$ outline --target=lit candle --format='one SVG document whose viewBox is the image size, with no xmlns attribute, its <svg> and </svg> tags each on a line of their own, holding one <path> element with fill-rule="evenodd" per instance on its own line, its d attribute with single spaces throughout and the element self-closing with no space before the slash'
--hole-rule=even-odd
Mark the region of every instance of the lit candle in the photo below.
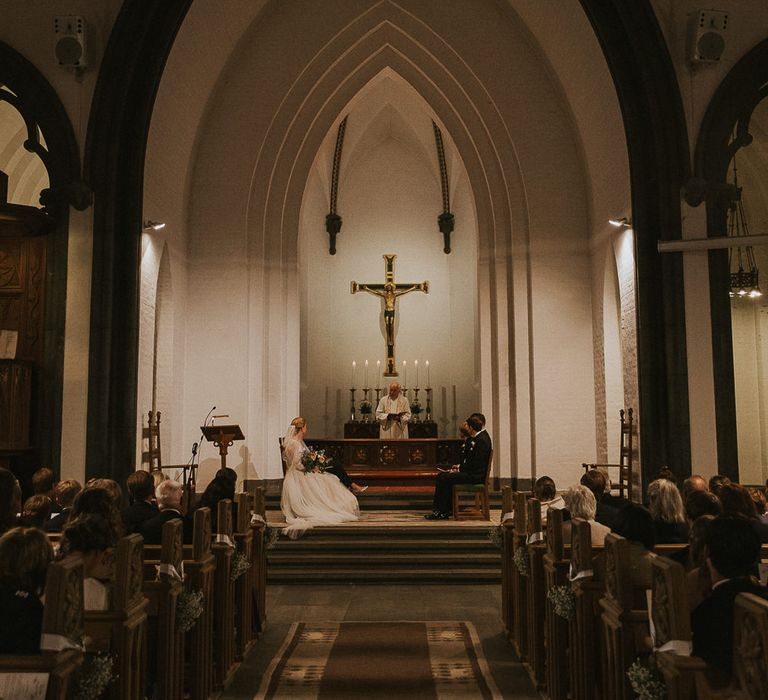
<svg viewBox="0 0 768 700">
<path fill-rule="evenodd" d="M 419 369 L 418 360 L 415 360 L 416 376 L 416 388 L 420 387 L 419 386 Z"/>
<path fill-rule="evenodd" d="M 377 384 L 376 388 L 380 390 L 381 370 L 380 372 L 381 361 L 377 359 Z"/>
<path fill-rule="evenodd" d="M 430 367 L 428 359 L 426 362 L 427 374 L 427 388 L 431 388 L 430 375 Z"/>
<path fill-rule="evenodd" d="M 407 386 L 407 366 L 406 361 L 403 361 L 403 386 Z"/>
<path fill-rule="evenodd" d="M 362 388 L 368 388 L 368 361 L 366 358 L 365 362 L 364 375 L 364 387 Z"/>
<path fill-rule="evenodd" d="M 352 388 L 354 388 L 355 381 L 355 377 L 356 361 L 353 360 L 352 363 L 351 385 Z"/>
</svg>

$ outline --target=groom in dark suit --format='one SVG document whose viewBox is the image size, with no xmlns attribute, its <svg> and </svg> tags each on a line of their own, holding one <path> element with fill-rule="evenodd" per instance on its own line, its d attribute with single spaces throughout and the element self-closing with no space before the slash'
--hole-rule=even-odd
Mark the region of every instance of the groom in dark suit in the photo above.
<svg viewBox="0 0 768 700">
<path fill-rule="evenodd" d="M 485 481 L 492 448 L 491 439 L 484 427 L 484 422 L 480 414 L 472 414 L 466 421 L 470 431 L 469 444 L 465 450 L 461 464 L 453 465 L 450 471 L 438 473 L 433 504 L 433 511 L 424 517 L 429 520 L 435 520 L 448 519 L 451 515 L 453 485 L 466 483 L 473 484 L 479 484 Z"/>
</svg>

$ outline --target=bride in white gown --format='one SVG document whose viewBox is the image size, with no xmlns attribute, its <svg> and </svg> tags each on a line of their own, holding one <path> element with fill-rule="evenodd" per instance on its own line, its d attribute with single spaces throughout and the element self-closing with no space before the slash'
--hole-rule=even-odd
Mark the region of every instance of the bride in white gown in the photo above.
<svg viewBox="0 0 768 700">
<path fill-rule="evenodd" d="M 301 459 L 308 449 L 304 441 L 307 428 L 306 420 L 302 417 L 297 417 L 292 422 L 284 439 L 282 458 L 286 466 L 281 499 L 281 508 L 288 524 L 282 533 L 292 538 L 300 536 L 303 532 L 315 526 L 336 524 L 358 520 L 360 512 L 357 497 L 344 487 L 337 477 L 328 472 L 306 473 Z"/>
</svg>

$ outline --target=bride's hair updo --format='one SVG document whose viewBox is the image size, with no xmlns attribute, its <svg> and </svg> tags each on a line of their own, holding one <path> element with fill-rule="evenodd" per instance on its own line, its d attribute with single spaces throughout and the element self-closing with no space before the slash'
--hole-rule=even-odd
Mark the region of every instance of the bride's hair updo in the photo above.
<svg viewBox="0 0 768 700">
<path fill-rule="evenodd" d="M 291 424 L 297 431 L 303 429 L 306 425 L 306 420 L 304 417 L 298 416 L 291 421 Z"/>
</svg>

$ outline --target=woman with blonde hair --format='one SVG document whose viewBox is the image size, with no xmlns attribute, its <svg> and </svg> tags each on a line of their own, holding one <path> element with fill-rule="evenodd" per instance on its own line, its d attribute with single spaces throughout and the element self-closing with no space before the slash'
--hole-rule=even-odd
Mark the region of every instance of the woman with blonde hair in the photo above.
<svg viewBox="0 0 768 700">
<path fill-rule="evenodd" d="M 681 495 L 676 485 L 671 481 L 662 478 L 654 481 L 649 484 L 647 493 L 649 501 L 649 509 L 653 518 L 656 540 L 657 544 L 688 543 L 689 530 Z"/>
<path fill-rule="evenodd" d="M 300 416 L 293 419 L 284 438 L 282 458 L 286 467 L 281 499 L 281 509 L 285 516 L 287 525 L 283 533 L 294 539 L 312 527 L 323 525 L 332 525 L 359 519 L 359 506 L 356 498 L 331 471 L 325 471 L 321 463 L 326 459 L 324 455 L 310 452 L 304 441 L 307 430 L 306 420 Z"/>
</svg>

